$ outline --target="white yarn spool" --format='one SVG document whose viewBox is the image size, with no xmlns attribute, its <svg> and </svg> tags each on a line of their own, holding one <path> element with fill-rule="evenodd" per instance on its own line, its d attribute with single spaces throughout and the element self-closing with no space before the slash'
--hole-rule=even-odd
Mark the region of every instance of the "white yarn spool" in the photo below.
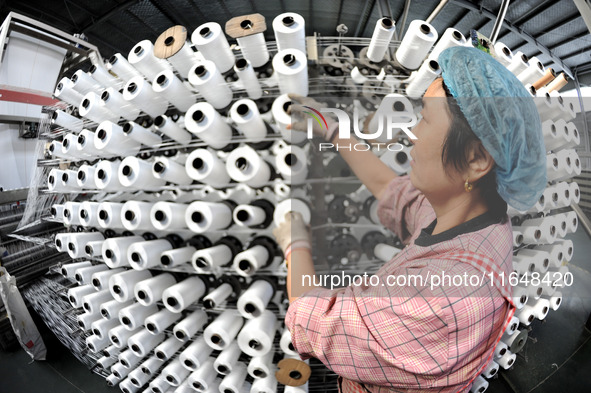
<svg viewBox="0 0 591 393">
<path fill-rule="evenodd" d="M 124 88 L 123 95 L 124 99 L 130 102 L 141 109 L 145 113 L 154 118 L 165 113 L 168 107 L 168 102 L 160 95 L 155 92 L 149 82 L 141 77 L 134 77 L 128 81 Z"/>
<path fill-rule="evenodd" d="M 91 330 L 95 335 L 101 339 L 109 339 L 108 333 L 113 327 L 120 326 L 118 320 L 114 319 L 106 320 L 108 319 L 101 319 L 96 321 L 91 324 Z"/>
<path fill-rule="evenodd" d="M 83 129 L 78 136 L 77 141 L 76 148 L 79 153 L 95 157 L 102 153 L 95 147 L 94 143 L 95 137 L 95 133 L 87 129 Z"/>
<path fill-rule="evenodd" d="M 240 133 L 244 135 L 249 142 L 259 142 L 267 136 L 267 128 L 265 123 L 261 117 L 257 106 L 255 102 L 249 99 L 240 99 L 233 104 L 230 110 L 230 116 Z"/>
<path fill-rule="evenodd" d="M 235 181 L 246 184 L 251 187 L 258 188 L 267 184 L 271 178 L 271 169 L 268 163 L 261 158 L 255 150 L 248 146 L 242 146 L 233 150 L 228 156 L 226 162 L 226 170 L 229 176 Z"/>
<path fill-rule="evenodd" d="M 243 388 L 247 373 L 246 365 L 243 363 L 237 363 L 232 372 L 224 377 L 219 386 L 219 391 L 226 393 L 242 393 L 245 389 Z"/>
<path fill-rule="evenodd" d="M 79 210 L 80 206 L 80 202 L 73 202 L 69 201 L 64 204 L 64 223 L 67 225 L 80 225 Z"/>
<path fill-rule="evenodd" d="M 91 323 L 99 319 L 101 317 L 98 315 L 89 313 L 85 312 L 85 313 L 77 315 L 76 320 L 77 318 L 78 325 L 85 331 L 89 330 L 90 328 Z"/>
<path fill-rule="evenodd" d="M 266 248 L 260 245 L 256 245 L 239 253 L 234 257 L 233 264 L 233 268 L 239 275 L 247 277 L 253 275 L 260 269 L 266 265 L 271 256 Z"/>
<path fill-rule="evenodd" d="M 52 141 L 48 149 L 51 155 L 55 158 L 68 158 L 68 156 L 67 155 L 63 153 L 63 149 L 62 142 L 60 141 L 54 141 L 56 140 Z"/>
<path fill-rule="evenodd" d="M 267 376 L 269 377 L 255 379 L 250 390 L 254 392 L 267 393 L 273 393 L 277 391 L 277 383 L 278 385 L 277 379 L 272 375 Z"/>
<path fill-rule="evenodd" d="M 156 334 L 157 335 L 151 334 L 147 329 L 140 329 L 140 331 L 128 339 L 128 348 L 136 354 L 143 357 L 147 355 L 159 344 L 163 341 L 166 337 L 164 333 Z"/>
<path fill-rule="evenodd" d="M 58 83 L 54 92 L 54 97 L 75 107 L 79 106 L 84 96 L 72 88 L 73 83 L 69 78 L 63 77 Z"/>
<path fill-rule="evenodd" d="M 523 243 L 524 240 L 523 235 L 520 231 L 513 230 L 513 247 L 519 247 L 524 244 Z"/>
<path fill-rule="evenodd" d="M 83 120 L 67 113 L 61 110 L 56 110 L 51 117 L 51 123 L 68 129 L 72 131 L 78 132 L 82 131 L 83 127 Z"/>
<path fill-rule="evenodd" d="M 114 376 L 119 379 L 117 383 L 123 382 L 124 381 L 120 381 L 127 376 L 130 370 L 124 367 L 121 363 L 118 362 L 111 366 L 111 371 Z M 125 387 L 128 389 L 133 389 L 133 385 L 126 383 Z"/>
<path fill-rule="evenodd" d="M 111 87 L 103 91 L 101 95 L 101 99 L 105 107 L 115 114 L 125 119 L 132 121 L 138 117 L 140 113 L 140 109 L 128 101 L 124 100 L 123 95 L 116 89 Z"/>
<path fill-rule="evenodd" d="M 480 375 L 478 375 L 475 380 L 474 380 L 470 389 L 469 393 L 484 393 L 488 388 L 489 384 L 487 380 L 485 379 Z"/>
<path fill-rule="evenodd" d="M 151 356 L 140 365 L 140 369 L 146 374 L 151 376 L 155 376 L 157 372 L 163 364 L 165 362 L 163 362 L 155 356 Z M 159 375 L 157 379 L 161 377 Z M 165 383 L 167 384 L 166 380 Z"/>
<path fill-rule="evenodd" d="M 204 102 L 200 102 L 193 105 L 186 113 L 184 118 L 185 124 L 185 128 L 214 149 L 220 149 L 226 147 L 230 142 L 232 138 L 232 128 L 224 121 L 220 115 L 211 104 Z"/>
<path fill-rule="evenodd" d="M 77 172 L 73 170 L 64 170 L 62 173 L 61 177 L 58 178 L 58 182 L 60 186 L 60 189 L 66 190 L 73 191 L 77 189 Z"/>
<path fill-rule="evenodd" d="M 213 349 L 208 346 L 204 337 L 205 336 L 199 335 L 189 346 L 183 350 L 179 356 L 179 358 L 183 364 L 183 366 L 193 371 L 204 368 L 210 367 L 214 378 L 215 378 L 215 372 L 213 369 L 213 359 L 209 357 Z M 192 376 L 197 374 L 193 373 Z"/>
<path fill-rule="evenodd" d="M 154 54 L 154 46 L 150 40 L 143 40 L 136 44 L 130 51 L 128 55 L 128 62 L 149 80 L 153 80 L 159 73 L 165 70 L 173 71 L 169 63 L 165 60 L 157 58 Z"/>
<path fill-rule="evenodd" d="M 78 169 L 76 176 L 76 180 L 77 184 L 80 189 L 97 189 L 95 182 L 94 184 L 94 179 L 96 168 L 86 164 L 82 164 Z"/>
<path fill-rule="evenodd" d="M 226 283 L 222 283 L 216 288 L 207 294 L 203 299 L 203 304 L 206 309 L 211 309 L 217 307 L 221 305 L 233 294 L 234 290 L 230 284 Z"/>
<path fill-rule="evenodd" d="M 551 255 L 540 247 L 535 248 L 537 249 L 523 249 L 519 251 L 513 260 L 521 261 L 525 260 L 534 265 L 532 271 L 531 267 L 527 270 L 530 272 L 537 271 L 540 273 L 546 272 L 550 265 L 551 261 Z"/>
<path fill-rule="evenodd" d="M 136 270 L 143 270 L 155 267 L 160 265 L 160 256 L 163 252 L 173 248 L 172 244 L 167 239 L 157 239 L 153 240 L 150 240 L 133 243 L 127 250 L 127 257 L 131 267 Z"/>
<path fill-rule="evenodd" d="M 195 102 L 195 98 L 194 93 L 190 91 L 188 87 L 177 77 L 176 77 L 172 71 L 166 70 L 157 75 L 152 82 L 153 90 L 164 97 L 174 106 L 182 112 L 186 112 Z M 187 76 L 189 69 L 193 64 L 192 62 L 187 70 Z"/>
<path fill-rule="evenodd" d="M 98 209 L 98 221 L 99 225 L 103 228 L 123 228 L 121 217 L 121 210 L 124 203 L 100 202 Z"/>
<path fill-rule="evenodd" d="M 189 74 L 189 81 L 191 85 L 196 88 L 206 101 L 210 103 L 214 108 L 219 109 L 225 108 L 231 103 L 233 95 L 232 91 L 213 61 L 204 61 L 193 66 Z"/>
<path fill-rule="evenodd" d="M 265 311 L 267 306 L 274 294 L 273 286 L 267 281 L 262 279 L 260 279 L 253 282 L 248 289 L 241 294 L 237 302 L 237 309 L 244 318 L 251 319 L 260 316 Z"/>
<path fill-rule="evenodd" d="M 206 59 L 214 62 L 221 72 L 225 72 L 231 69 L 234 63 L 235 58 L 222 29 L 218 23 L 213 22 L 209 22 L 198 26 L 192 34 L 191 41 L 203 56 Z"/>
<path fill-rule="evenodd" d="M 96 165 L 96 169 L 94 179 L 95 184 L 98 189 L 106 191 L 115 191 L 121 188 L 117 173 L 119 167 L 120 161 L 118 160 L 114 161 L 104 160 L 100 160 Z"/>
<path fill-rule="evenodd" d="M 139 328 L 139 332 L 130 337 L 127 342 L 130 349 L 135 353 L 144 356 L 140 351 L 136 351 L 132 344 L 133 344 L 132 340 L 134 337 L 139 338 L 145 338 L 148 336 L 153 336 L 149 331 L 142 329 L 145 319 L 158 312 L 158 307 L 154 305 L 146 307 L 138 303 L 134 303 L 129 306 L 125 307 L 119 311 L 118 316 L 122 326 L 124 326 L 130 331 L 137 331 Z M 154 346 L 158 344 L 160 342 L 156 342 Z M 149 339 L 145 340 L 149 343 Z M 153 349 L 152 346 L 149 350 Z M 145 332 L 147 334 L 141 334 Z"/>
<path fill-rule="evenodd" d="M 492 359 L 483 371 L 482 372 L 482 376 L 483 374 L 485 378 L 491 378 L 495 375 L 496 375 L 499 369 L 499 365 L 493 360 Z"/>
<path fill-rule="evenodd" d="M 287 49 L 296 49 L 306 54 L 305 20 L 301 15 L 291 12 L 287 12 L 279 15 L 274 18 L 272 25 L 278 50 L 279 51 Z M 386 40 L 386 37 L 380 36 L 380 40 Z M 387 40 L 389 42 L 392 36 L 391 34 Z M 395 30 L 393 26 L 391 30 Z"/>
<path fill-rule="evenodd" d="M 233 220 L 235 224 L 243 227 L 247 227 L 268 226 L 270 215 L 261 205 L 251 204 L 243 204 L 237 206 L 233 211 Z M 267 200 L 257 200 L 263 203 Z M 267 201 L 269 204 L 271 203 Z"/>
<path fill-rule="evenodd" d="M 182 128 L 179 124 L 175 122 L 170 118 L 164 115 L 160 115 L 155 118 L 154 123 L 155 128 L 163 134 L 175 141 L 182 144 L 186 144 L 190 143 L 191 139 L 191 134 Z"/>
<path fill-rule="evenodd" d="M 133 298 L 134 294 L 133 290 L 137 283 L 152 277 L 152 274 L 148 271 L 127 270 L 127 271 L 116 274 L 109 278 L 109 289 L 113 298 L 121 302 L 125 302 Z M 125 324 L 122 320 L 123 325 Z"/>
<path fill-rule="evenodd" d="M 276 98 L 273 103 L 271 111 L 276 124 L 280 131 L 283 140 L 289 143 L 293 143 L 298 144 L 304 141 L 307 137 L 306 132 L 297 130 L 287 129 L 287 125 L 291 125 L 291 115 L 286 112 L 291 104 L 291 100 L 287 94 L 283 94 Z"/>
<path fill-rule="evenodd" d="M 179 386 L 189 375 L 191 372 L 184 367 L 179 359 L 175 359 L 168 364 L 162 371 L 162 374 L 166 379 L 170 385 L 175 386 Z"/>
<path fill-rule="evenodd" d="M 90 92 L 83 96 L 78 108 L 80 116 L 84 117 L 97 123 L 100 123 L 106 120 L 117 122 L 119 118 L 119 116 L 110 111 L 104 104 L 98 95 L 93 92 Z"/>
<path fill-rule="evenodd" d="M 88 72 L 91 77 L 97 82 L 103 86 L 108 88 L 110 87 L 119 88 L 122 83 L 119 79 L 109 72 L 106 67 L 101 64 L 92 64 Z"/>
<path fill-rule="evenodd" d="M 564 214 L 566 214 L 565 220 L 567 225 L 567 233 L 575 233 L 578 227 L 578 218 L 577 214 L 573 211 L 570 211 Z"/>
<path fill-rule="evenodd" d="M 367 52 L 367 57 L 370 61 L 378 63 L 382 61 L 388 49 L 391 40 L 396 29 L 394 21 L 388 17 L 383 17 L 377 20 Z"/>
<path fill-rule="evenodd" d="M 269 54 L 264 37 L 263 33 L 257 33 L 248 36 L 236 38 L 241 51 L 244 58 L 248 60 L 255 68 L 265 65 L 269 60 Z M 245 20 L 241 22 L 241 27 L 245 30 L 250 29 L 252 25 L 250 20 Z"/>
<path fill-rule="evenodd" d="M 58 221 L 63 222 L 63 215 L 64 205 L 62 204 L 53 204 L 51 208 L 50 209 L 50 213 L 53 219 L 57 220 Z"/>
<path fill-rule="evenodd" d="M 512 353 L 508 350 L 502 357 L 497 360 L 497 363 L 504 369 L 509 369 L 514 363 L 516 359 L 516 354 Z"/>
<path fill-rule="evenodd" d="M 562 251 L 562 259 L 560 259 L 559 260 L 561 265 L 563 259 L 569 262 L 572 258 L 574 249 L 572 240 L 568 239 L 565 240 L 557 240 L 556 245 L 557 246 L 561 247 Z M 558 265 L 554 267 L 559 267 L 559 265 Z"/>
<path fill-rule="evenodd" d="M 427 89 L 432 82 L 441 74 L 441 70 L 436 60 L 433 59 L 429 60 L 429 59 L 423 63 L 412 80 L 408 85 L 406 89 L 406 93 L 409 97 L 417 99 L 421 97 Z"/>
<path fill-rule="evenodd" d="M 150 215 L 150 211 L 153 205 L 153 203 L 137 201 L 129 201 L 124 203 L 121 212 L 121 220 L 124 228 L 130 231 L 145 230 L 153 230 L 154 228 L 151 224 Z"/>
<path fill-rule="evenodd" d="M 104 356 L 97 360 L 98 365 L 106 370 L 108 370 L 116 361 L 115 359 L 108 356 Z M 109 386 L 113 386 L 115 384 L 109 385 L 108 377 L 107 379 L 107 383 Z"/>
<path fill-rule="evenodd" d="M 69 133 L 64 136 L 62 143 L 62 152 L 65 157 L 71 157 L 75 160 L 81 158 L 85 158 L 86 156 L 85 154 L 77 149 L 77 142 L 78 136 L 72 133 L 72 134 Z"/>
<path fill-rule="evenodd" d="M 437 31 L 427 22 L 419 20 L 413 20 L 410 24 L 402 40 L 398 49 L 395 54 L 395 57 L 399 64 L 408 69 L 411 70 L 417 69 L 423 61 L 429 51 L 438 39 Z"/>
<path fill-rule="evenodd" d="M 293 211 L 298 212 L 301 214 L 306 225 L 309 225 L 311 217 L 310 209 L 306 203 L 299 199 L 295 198 L 289 198 L 291 199 L 286 199 L 276 205 L 274 213 L 274 222 L 276 226 L 278 226 L 285 221 L 285 215 L 288 213 Z"/>
<path fill-rule="evenodd" d="M 173 334 L 175 338 L 181 342 L 187 342 L 201 330 L 206 325 L 207 321 L 207 315 L 203 310 L 198 310 L 193 312 L 184 318 L 174 326 L 173 330 Z M 203 340 L 203 345 L 207 346 Z"/>
<path fill-rule="evenodd" d="M 76 270 L 82 267 L 92 266 L 90 261 L 84 261 L 82 262 L 70 263 L 65 265 L 61 267 L 61 272 L 63 276 L 72 278 Z M 67 237 L 72 233 L 61 233 L 56 235 L 55 243 L 58 250 L 63 247 L 66 247 L 67 243 Z M 67 236 L 60 236 L 65 235 Z"/>
<path fill-rule="evenodd" d="M 175 54 L 166 58 L 166 59 L 179 74 L 185 79 L 187 79 L 190 69 L 195 62 L 201 61 L 201 54 L 194 52 L 189 43 L 185 41 Z M 172 35 L 165 38 L 164 43 L 165 46 L 169 47 L 175 44 L 176 38 Z M 169 72 L 172 70 L 165 70 L 165 72 Z M 182 28 L 185 32 L 186 29 Z"/>
<path fill-rule="evenodd" d="M 63 192 L 68 191 L 61 183 L 61 178 L 64 173 L 66 173 L 62 170 L 56 169 L 57 168 L 52 168 L 49 173 L 47 182 L 49 191 Z"/>
<path fill-rule="evenodd" d="M 513 58 L 513 54 L 511 50 L 504 44 L 501 42 L 496 42 L 494 46 L 495 50 L 495 58 L 502 64 L 506 67 L 508 67 L 511 63 Z"/>
<path fill-rule="evenodd" d="M 86 344 L 92 353 L 98 353 L 108 346 L 109 344 L 109 340 L 105 338 L 102 338 L 102 339 L 95 335 L 93 335 L 86 338 Z"/>
<path fill-rule="evenodd" d="M 122 160 L 120 166 L 119 164 L 118 173 L 119 181 L 123 187 L 126 187 L 132 189 L 147 189 L 160 187 L 166 184 L 165 180 L 154 177 L 152 173 L 152 163 L 133 156 L 128 156 Z"/>
<path fill-rule="evenodd" d="M 529 298 L 529 292 L 526 288 L 518 286 L 513 287 L 513 295 L 512 299 L 517 309 L 521 309 L 525 305 Z"/>
<path fill-rule="evenodd" d="M 241 354 L 241 350 L 236 341 L 234 341 L 220 353 L 214 362 L 214 368 L 218 373 L 223 375 L 227 375 L 231 373 L 239 358 Z"/>
<path fill-rule="evenodd" d="M 192 203 L 187 207 L 185 215 L 186 226 L 192 231 L 196 233 L 204 233 L 204 232 L 224 229 L 228 227 L 232 224 L 232 210 L 226 203 L 211 202 L 197 201 Z"/>
<path fill-rule="evenodd" d="M 140 147 L 140 143 L 128 137 L 123 131 L 122 127 L 110 121 L 103 121 L 98 125 L 95 137 L 95 148 L 101 151 L 123 156 L 138 154 Z"/>
<path fill-rule="evenodd" d="M 144 324 L 149 332 L 153 334 L 157 334 L 162 333 L 170 326 L 182 317 L 179 313 L 174 313 L 167 309 L 162 309 L 157 312 L 151 315 L 146 318 Z"/>
<path fill-rule="evenodd" d="M 120 302 L 114 299 L 106 302 L 100 305 L 99 310 L 103 318 L 109 320 L 114 319 L 118 321 L 119 310 L 120 311 L 124 308 L 129 306 L 133 304 L 133 300 L 129 300 L 125 302 Z M 109 276 L 106 280 L 105 286 L 100 287 L 104 289 L 108 289 L 108 282 Z M 126 340 L 119 343 L 120 346 L 126 344 Z M 118 270 L 115 275 L 124 269 L 113 269 Z M 124 326 L 120 325 L 123 329 L 124 327 L 127 332 L 127 330 Z M 110 272 L 109 270 L 105 272 Z M 105 273 L 104 271 L 100 273 Z"/>
<path fill-rule="evenodd" d="M 168 273 L 164 273 L 139 282 L 134 287 L 134 293 L 135 297 L 140 304 L 147 306 L 154 304 L 162 299 L 162 294 L 166 288 L 176 283 L 175 277 Z"/>
<path fill-rule="evenodd" d="M 179 313 L 193 303 L 200 299 L 204 295 L 206 288 L 202 279 L 197 276 L 192 276 L 166 289 L 163 294 L 163 303 L 167 309 L 174 313 Z"/>
<path fill-rule="evenodd" d="M 287 328 L 285 328 L 281 336 L 280 343 L 280 347 L 285 354 L 289 356 L 297 356 L 300 355 L 296 352 L 291 339 L 291 334 Z"/>
<path fill-rule="evenodd" d="M 79 212 L 81 224 L 86 227 L 98 227 L 98 208 L 99 202 L 94 202 L 86 201 L 82 203 Z M 100 238 L 92 239 L 88 238 L 84 240 L 87 242 L 94 240 L 103 240 L 103 236 L 101 234 Z M 82 250 L 84 252 L 84 246 Z"/>
<path fill-rule="evenodd" d="M 194 181 L 187 173 L 184 165 L 170 158 L 161 156 L 155 159 L 152 168 L 152 175 L 156 178 L 164 180 L 167 182 L 173 183 L 179 185 L 189 185 Z"/>
<path fill-rule="evenodd" d="M 580 145 L 580 134 L 576 126 L 572 122 L 568 122 L 566 125 L 570 138 L 562 147 L 566 149 L 574 148 Z"/>
<path fill-rule="evenodd" d="M 141 360 L 141 357 L 136 354 L 132 351 L 128 349 L 119 353 L 118 357 L 119 361 L 120 365 L 121 364 L 131 372 L 138 365 Z"/>
<path fill-rule="evenodd" d="M 68 238 L 68 242 L 67 247 L 70 257 L 74 259 L 84 257 L 86 244 L 91 241 L 102 240 L 104 239 L 102 234 L 99 232 L 91 232 L 87 233 L 82 232 L 78 233 L 72 233 Z M 82 278 L 75 277 L 78 282 L 82 281 L 86 283 L 85 281 L 90 279 L 91 272 L 89 274 L 81 276 Z M 107 267 L 103 265 L 98 265 L 95 268 L 96 271 L 100 271 L 99 267 Z"/>
<path fill-rule="evenodd" d="M 128 81 L 133 78 L 138 76 L 143 77 L 141 73 L 133 66 L 129 63 L 125 57 L 119 53 L 115 53 L 109 60 L 108 66 L 118 77 L 124 81 Z"/>
<path fill-rule="evenodd" d="M 234 69 L 248 96 L 250 98 L 254 100 L 258 99 L 262 97 L 262 88 L 260 83 L 255 73 L 253 68 L 248 60 L 244 59 L 238 59 L 234 65 Z"/>
<path fill-rule="evenodd" d="M 108 290 L 104 290 L 102 291 L 96 292 L 86 295 L 82 299 L 82 305 L 86 312 L 100 316 L 100 306 L 101 304 L 110 300 L 113 298 Z"/>
<path fill-rule="evenodd" d="M 187 380 L 190 386 L 192 386 L 195 390 L 200 391 L 217 391 L 217 386 L 220 383 L 216 381 L 217 372 L 214 367 L 214 359 L 206 357 L 203 361 L 200 367 L 193 368 L 194 372 L 189 376 Z"/>
<path fill-rule="evenodd" d="M 165 268 L 170 268 L 183 265 L 191 262 L 192 255 L 196 251 L 195 247 L 189 246 L 178 248 L 166 251 L 161 254 L 160 261 L 161 266 Z"/>
<path fill-rule="evenodd" d="M 163 342 L 156 347 L 154 351 L 157 357 L 163 361 L 170 360 L 173 355 L 182 347 L 184 343 L 176 339 L 175 337 L 171 336 Z"/>
<path fill-rule="evenodd" d="M 188 205 L 184 204 L 160 201 L 153 205 L 150 212 L 151 222 L 153 227 L 159 230 L 173 230 L 184 229 L 186 228 L 185 215 Z"/>
<path fill-rule="evenodd" d="M 451 47 L 460 46 L 466 46 L 467 42 L 463 34 L 458 30 L 450 27 L 446 29 L 444 33 L 439 40 L 428 57 L 428 60 L 438 60 L 439 56 L 443 50 Z"/>
<path fill-rule="evenodd" d="M 566 136 L 566 122 L 557 124 L 551 120 L 547 120 L 542 123 L 542 131 L 544 139 L 544 143 L 546 150 L 554 150 L 563 144 L 564 144 Z"/>
<path fill-rule="evenodd" d="M 515 53 L 514 52 L 511 63 L 507 67 L 507 69 L 512 72 L 516 77 L 522 72 L 528 68 L 528 63 L 529 59 L 523 52 L 519 51 Z"/>
<path fill-rule="evenodd" d="M 122 128 L 124 133 L 130 138 L 146 146 L 152 147 L 158 145 L 162 144 L 162 137 L 156 134 L 150 129 L 141 126 L 136 123 L 132 122 L 126 122 Z"/>
<path fill-rule="evenodd" d="M 106 265 L 100 264 L 98 265 L 83 267 L 75 270 L 74 277 L 78 283 L 78 285 L 92 285 L 92 278 L 93 274 L 110 270 Z"/>
<path fill-rule="evenodd" d="M 557 291 L 550 297 L 546 298 L 549 302 L 550 308 L 555 311 L 559 308 L 562 302 L 562 293 L 558 291 Z"/>
<path fill-rule="evenodd" d="M 281 94 L 295 93 L 303 96 L 307 96 L 309 90 L 307 60 L 306 55 L 302 52 L 296 49 L 285 49 L 277 53 L 273 59 L 273 68 L 276 73 L 280 91 Z"/>
<path fill-rule="evenodd" d="M 239 313 L 235 310 L 226 310 L 221 314 L 211 323 L 204 329 L 203 336 L 208 346 L 216 350 L 222 350 L 228 346 L 234 339 L 242 327 L 243 323 L 243 319 Z"/>
<path fill-rule="evenodd" d="M 131 371 L 128 375 L 128 379 L 133 386 L 138 389 L 147 384 L 151 377 L 143 373 L 139 367 Z M 123 392 L 126 393 L 131 393 L 131 391 L 127 392 Z"/>
<path fill-rule="evenodd" d="M 195 251 L 192 257 L 191 262 L 195 270 L 200 273 L 209 273 L 216 270 L 232 261 L 232 250 L 226 245 L 220 244 L 215 246 Z"/>
<path fill-rule="evenodd" d="M 223 188 L 228 186 L 231 180 L 226 170 L 226 166 L 216 154 L 206 149 L 194 149 L 187 157 L 185 167 L 187 175 L 192 179 L 202 182 L 216 188 Z"/>
<path fill-rule="evenodd" d="M 275 352 L 270 350 L 268 353 L 262 356 L 258 356 L 252 357 L 247 367 L 248 374 L 257 379 L 265 378 L 272 375 L 275 370 L 275 366 L 273 360 Z"/>
<path fill-rule="evenodd" d="M 71 87 L 78 92 L 83 95 L 92 92 L 101 91 L 105 88 L 87 73 L 79 69 L 75 72 L 71 78 L 72 83 Z"/>
<path fill-rule="evenodd" d="M 529 58 L 528 68 L 523 71 L 517 75 L 518 79 L 525 85 L 534 83 L 545 75 L 545 70 L 543 65 L 540 60 L 536 57 Z"/>
<path fill-rule="evenodd" d="M 87 295 L 95 292 L 95 289 L 90 285 L 82 285 L 84 286 L 79 286 L 71 288 L 67 291 L 67 296 L 70 303 L 74 308 L 82 308 L 82 298 Z"/>
</svg>

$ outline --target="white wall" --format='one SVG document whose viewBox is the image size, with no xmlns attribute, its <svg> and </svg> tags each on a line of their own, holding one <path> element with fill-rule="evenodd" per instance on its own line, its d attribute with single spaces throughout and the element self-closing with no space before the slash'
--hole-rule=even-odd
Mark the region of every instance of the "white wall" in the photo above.
<svg viewBox="0 0 591 393">
<path fill-rule="evenodd" d="M 28 187 L 35 170 L 36 164 L 36 151 L 37 139 L 28 139 L 18 138 L 18 125 L 4 124 L 0 124 L 0 186 L 5 190 Z"/>
</svg>

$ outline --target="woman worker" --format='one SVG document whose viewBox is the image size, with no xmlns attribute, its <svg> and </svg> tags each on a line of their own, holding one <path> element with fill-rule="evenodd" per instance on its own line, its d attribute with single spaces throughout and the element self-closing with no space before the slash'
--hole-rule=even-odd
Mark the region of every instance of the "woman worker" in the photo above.
<svg viewBox="0 0 591 393">
<path fill-rule="evenodd" d="M 274 232 L 288 263 L 288 291 L 290 303 L 285 322 L 291 333 L 293 345 L 303 358 L 316 357 L 340 376 L 339 387 L 342 392 L 461 392 L 469 390 L 472 382 L 492 359 L 494 349 L 515 310 L 507 278 L 512 269 L 512 229 L 506 213 L 507 203 L 522 211 L 534 204 L 546 186 L 545 152 L 539 116 L 532 98 L 515 76 L 491 56 L 474 48 L 455 47 L 446 50 L 438 57 L 443 75 L 430 85 L 423 98 L 422 120 L 412 129 L 415 136 L 410 175 L 398 176 L 370 152 L 339 150 L 356 175 L 379 201 L 378 214 L 382 224 L 398 235 L 407 246 L 378 270 L 380 285 L 351 286 L 334 290 L 310 287 L 309 281 L 302 282 L 301 275 L 315 275 L 308 232 L 299 214 L 291 212 Z M 469 277 L 469 281 L 432 284 L 434 276 Z M 404 285 L 393 285 L 388 277 L 415 276 Z M 343 140 L 335 135 L 332 143 L 349 145 L 352 140 Z M 294 97 L 295 101 L 309 105 L 309 99 Z M 333 123 L 328 134 L 337 128 Z"/>
</svg>

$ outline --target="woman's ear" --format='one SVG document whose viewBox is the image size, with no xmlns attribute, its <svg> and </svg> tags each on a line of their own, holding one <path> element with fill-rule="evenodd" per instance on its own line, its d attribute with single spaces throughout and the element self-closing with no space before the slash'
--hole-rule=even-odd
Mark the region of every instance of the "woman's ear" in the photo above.
<svg viewBox="0 0 591 393">
<path fill-rule="evenodd" d="M 468 162 L 467 175 L 471 182 L 475 182 L 483 177 L 492 170 L 495 164 L 494 160 L 488 151 L 484 147 L 480 141 L 476 141 L 472 146 L 468 155 Z"/>
</svg>

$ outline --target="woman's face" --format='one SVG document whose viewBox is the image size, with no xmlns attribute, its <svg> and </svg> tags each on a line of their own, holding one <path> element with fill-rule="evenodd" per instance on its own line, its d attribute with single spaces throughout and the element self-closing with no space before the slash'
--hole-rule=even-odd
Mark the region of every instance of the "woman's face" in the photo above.
<svg viewBox="0 0 591 393">
<path fill-rule="evenodd" d="M 464 180 L 455 175 L 451 177 L 445 170 L 442 161 L 442 151 L 443 145 L 450 128 L 451 120 L 447 104 L 447 98 L 442 86 L 442 79 L 438 78 L 428 88 L 423 98 L 423 110 L 421 111 L 422 119 L 412 130 L 417 137 L 413 142 L 414 146 L 410 154 L 412 158 L 410 177 L 412 184 L 430 199 L 435 198 L 449 198 L 452 194 L 462 190 Z"/>
</svg>

